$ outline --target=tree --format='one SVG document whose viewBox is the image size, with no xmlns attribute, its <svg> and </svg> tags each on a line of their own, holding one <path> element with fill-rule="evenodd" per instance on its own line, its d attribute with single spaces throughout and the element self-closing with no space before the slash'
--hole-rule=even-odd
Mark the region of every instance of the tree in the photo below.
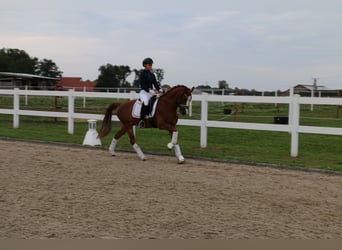
<svg viewBox="0 0 342 250">
<path fill-rule="evenodd" d="M 136 70 L 138 69 L 134 69 L 133 71 L 135 74 L 134 81 L 133 79 L 132 85 L 133 87 L 138 88 L 139 88 L 140 84 L 139 81 L 140 75 L 143 70 L 144 69 Z"/>
<path fill-rule="evenodd" d="M 46 59 L 42 59 L 44 60 L 39 60 L 36 67 L 36 74 L 38 74 L 42 76 L 52 77 L 56 78 L 62 76 L 62 73 L 64 72 L 59 71 L 59 69 L 57 65 L 52 60 Z"/>
<path fill-rule="evenodd" d="M 135 73 L 135 77 L 132 83 L 132 86 L 138 88 L 140 87 L 140 85 L 139 81 L 140 75 L 143 70 L 144 69 L 136 70 L 138 69 L 134 69 L 133 72 Z M 161 85 L 161 83 L 164 78 L 164 70 L 159 68 L 157 69 L 153 69 L 153 73 L 155 73 L 157 82 Z"/>
<path fill-rule="evenodd" d="M 228 89 L 228 87 L 229 87 L 227 82 L 225 81 L 227 80 L 222 80 L 218 81 L 218 87 L 221 89 Z"/>
<path fill-rule="evenodd" d="M 63 72 L 59 71 L 58 66 L 52 60 L 46 59 L 40 60 L 35 57 L 30 57 L 24 50 L 8 48 L 4 48 L 0 50 L 0 71 L 6 72 L 36 74 L 44 76 L 53 77 L 57 78 L 61 76 Z"/>
<path fill-rule="evenodd" d="M 200 89 L 211 89 L 211 86 L 207 85 L 199 85 L 195 88 Z"/>
<path fill-rule="evenodd" d="M 104 65 L 101 65 L 99 69 L 100 73 L 99 78 L 98 76 L 96 87 L 99 88 L 111 88 L 126 87 L 130 84 L 126 81 L 126 79 L 131 73 L 130 67 L 128 66 L 120 66 L 108 64 Z"/>
<path fill-rule="evenodd" d="M 153 72 L 154 73 L 156 74 L 156 78 L 158 83 L 161 85 L 162 80 L 164 79 L 164 71 L 163 69 L 157 68 L 158 69 L 154 69 Z"/>
<path fill-rule="evenodd" d="M 0 71 L 18 73 L 25 73 L 34 74 L 38 58 L 31 58 L 24 50 L 7 48 L 4 48 L 0 50 Z"/>
</svg>

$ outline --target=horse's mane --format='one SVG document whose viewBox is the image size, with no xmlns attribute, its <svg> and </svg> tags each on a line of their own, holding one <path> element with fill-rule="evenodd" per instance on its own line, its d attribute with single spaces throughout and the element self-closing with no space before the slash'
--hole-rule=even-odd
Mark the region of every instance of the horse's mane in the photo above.
<svg viewBox="0 0 342 250">
<path fill-rule="evenodd" d="M 171 93 L 172 93 L 177 90 L 177 89 L 182 87 L 183 88 L 188 88 L 184 85 L 177 85 L 169 89 L 161 96 L 160 97 L 166 96 L 170 94 Z"/>
</svg>

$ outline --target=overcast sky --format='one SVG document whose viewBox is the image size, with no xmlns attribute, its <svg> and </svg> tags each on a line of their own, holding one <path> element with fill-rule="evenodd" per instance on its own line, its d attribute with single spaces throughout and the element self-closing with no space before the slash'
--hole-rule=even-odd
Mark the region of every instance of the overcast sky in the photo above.
<svg viewBox="0 0 342 250">
<path fill-rule="evenodd" d="M 312 84 L 314 77 L 319 78 L 317 83 L 332 88 L 342 88 L 342 0 L 336 0 L 175 0 L 171 1 L 153 0 L 128 0 L 124 1 L 108 0 L 10 0 L 0 0 L 0 48 L 18 48 L 24 50 L 31 56 L 53 60 L 64 73 L 63 76 L 78 76 L 86 80 L 96 80 L 99 74 L 98 68 L 103 64 L 127 65 L 134 69 L 140 69 L 143 58 L 152 57 L 155 63 L 153 67 L 164 69 L 165 73 L 163 84 L 175 85 L 182 84 L 194 86 L 207 84 L 217 88 L 219 80 L 226 80 L 230 87 L 235 87 L 262 90 L 286 89 L 297 84 Z"/>
</svg>

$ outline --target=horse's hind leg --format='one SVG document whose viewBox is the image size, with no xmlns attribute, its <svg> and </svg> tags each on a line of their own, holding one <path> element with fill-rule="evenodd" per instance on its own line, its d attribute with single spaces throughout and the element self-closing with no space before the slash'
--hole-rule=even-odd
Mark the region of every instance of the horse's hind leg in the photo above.
<svg viewBox="0 0 342 250">
<path fill-rule="evenodd" d="M 127 132 L 127 130 L 122 126 L 118 132 L 117 132 L 113 138 L 109 147 L 109 151 L 112 156 L 115 156 L 115 151 L 116 145 L 121 136 Z"/>
<path fill-rule="evenodd" d="M 133 147 L 133 148 L 136 152 L 141 160 L 144 161 L 146 160 L 146 158 L 144 154 L 139 146 L 136 142 L 135 137 L 133 130 L 133 127 L 131 127 L 127 130 L 130 140 L 130 142 Z"/>
<path fill-rule="evenodd" d="M 113 156 L 115 156 L 115 150 L 117 142 L 118 141 L 114 138 L 113 138 L 110 145 L 108 151 L 109 149 L 109 153 Z"/>
</svg>

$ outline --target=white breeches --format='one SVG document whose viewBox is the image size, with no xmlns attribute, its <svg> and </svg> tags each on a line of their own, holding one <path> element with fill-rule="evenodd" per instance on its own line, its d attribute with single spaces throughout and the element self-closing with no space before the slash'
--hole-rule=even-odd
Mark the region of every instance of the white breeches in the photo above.
<svg viewBox="0 0 342 250">
<path fill-rule="evenodd" d="M 145 106 L 147 106 L 151 97 L 152 97 L 152 94 L 148 92 L 144 91 L 146 90 L 141 90 L 139 94 L 140 98 L 143 102 Z"/>
</svg>

